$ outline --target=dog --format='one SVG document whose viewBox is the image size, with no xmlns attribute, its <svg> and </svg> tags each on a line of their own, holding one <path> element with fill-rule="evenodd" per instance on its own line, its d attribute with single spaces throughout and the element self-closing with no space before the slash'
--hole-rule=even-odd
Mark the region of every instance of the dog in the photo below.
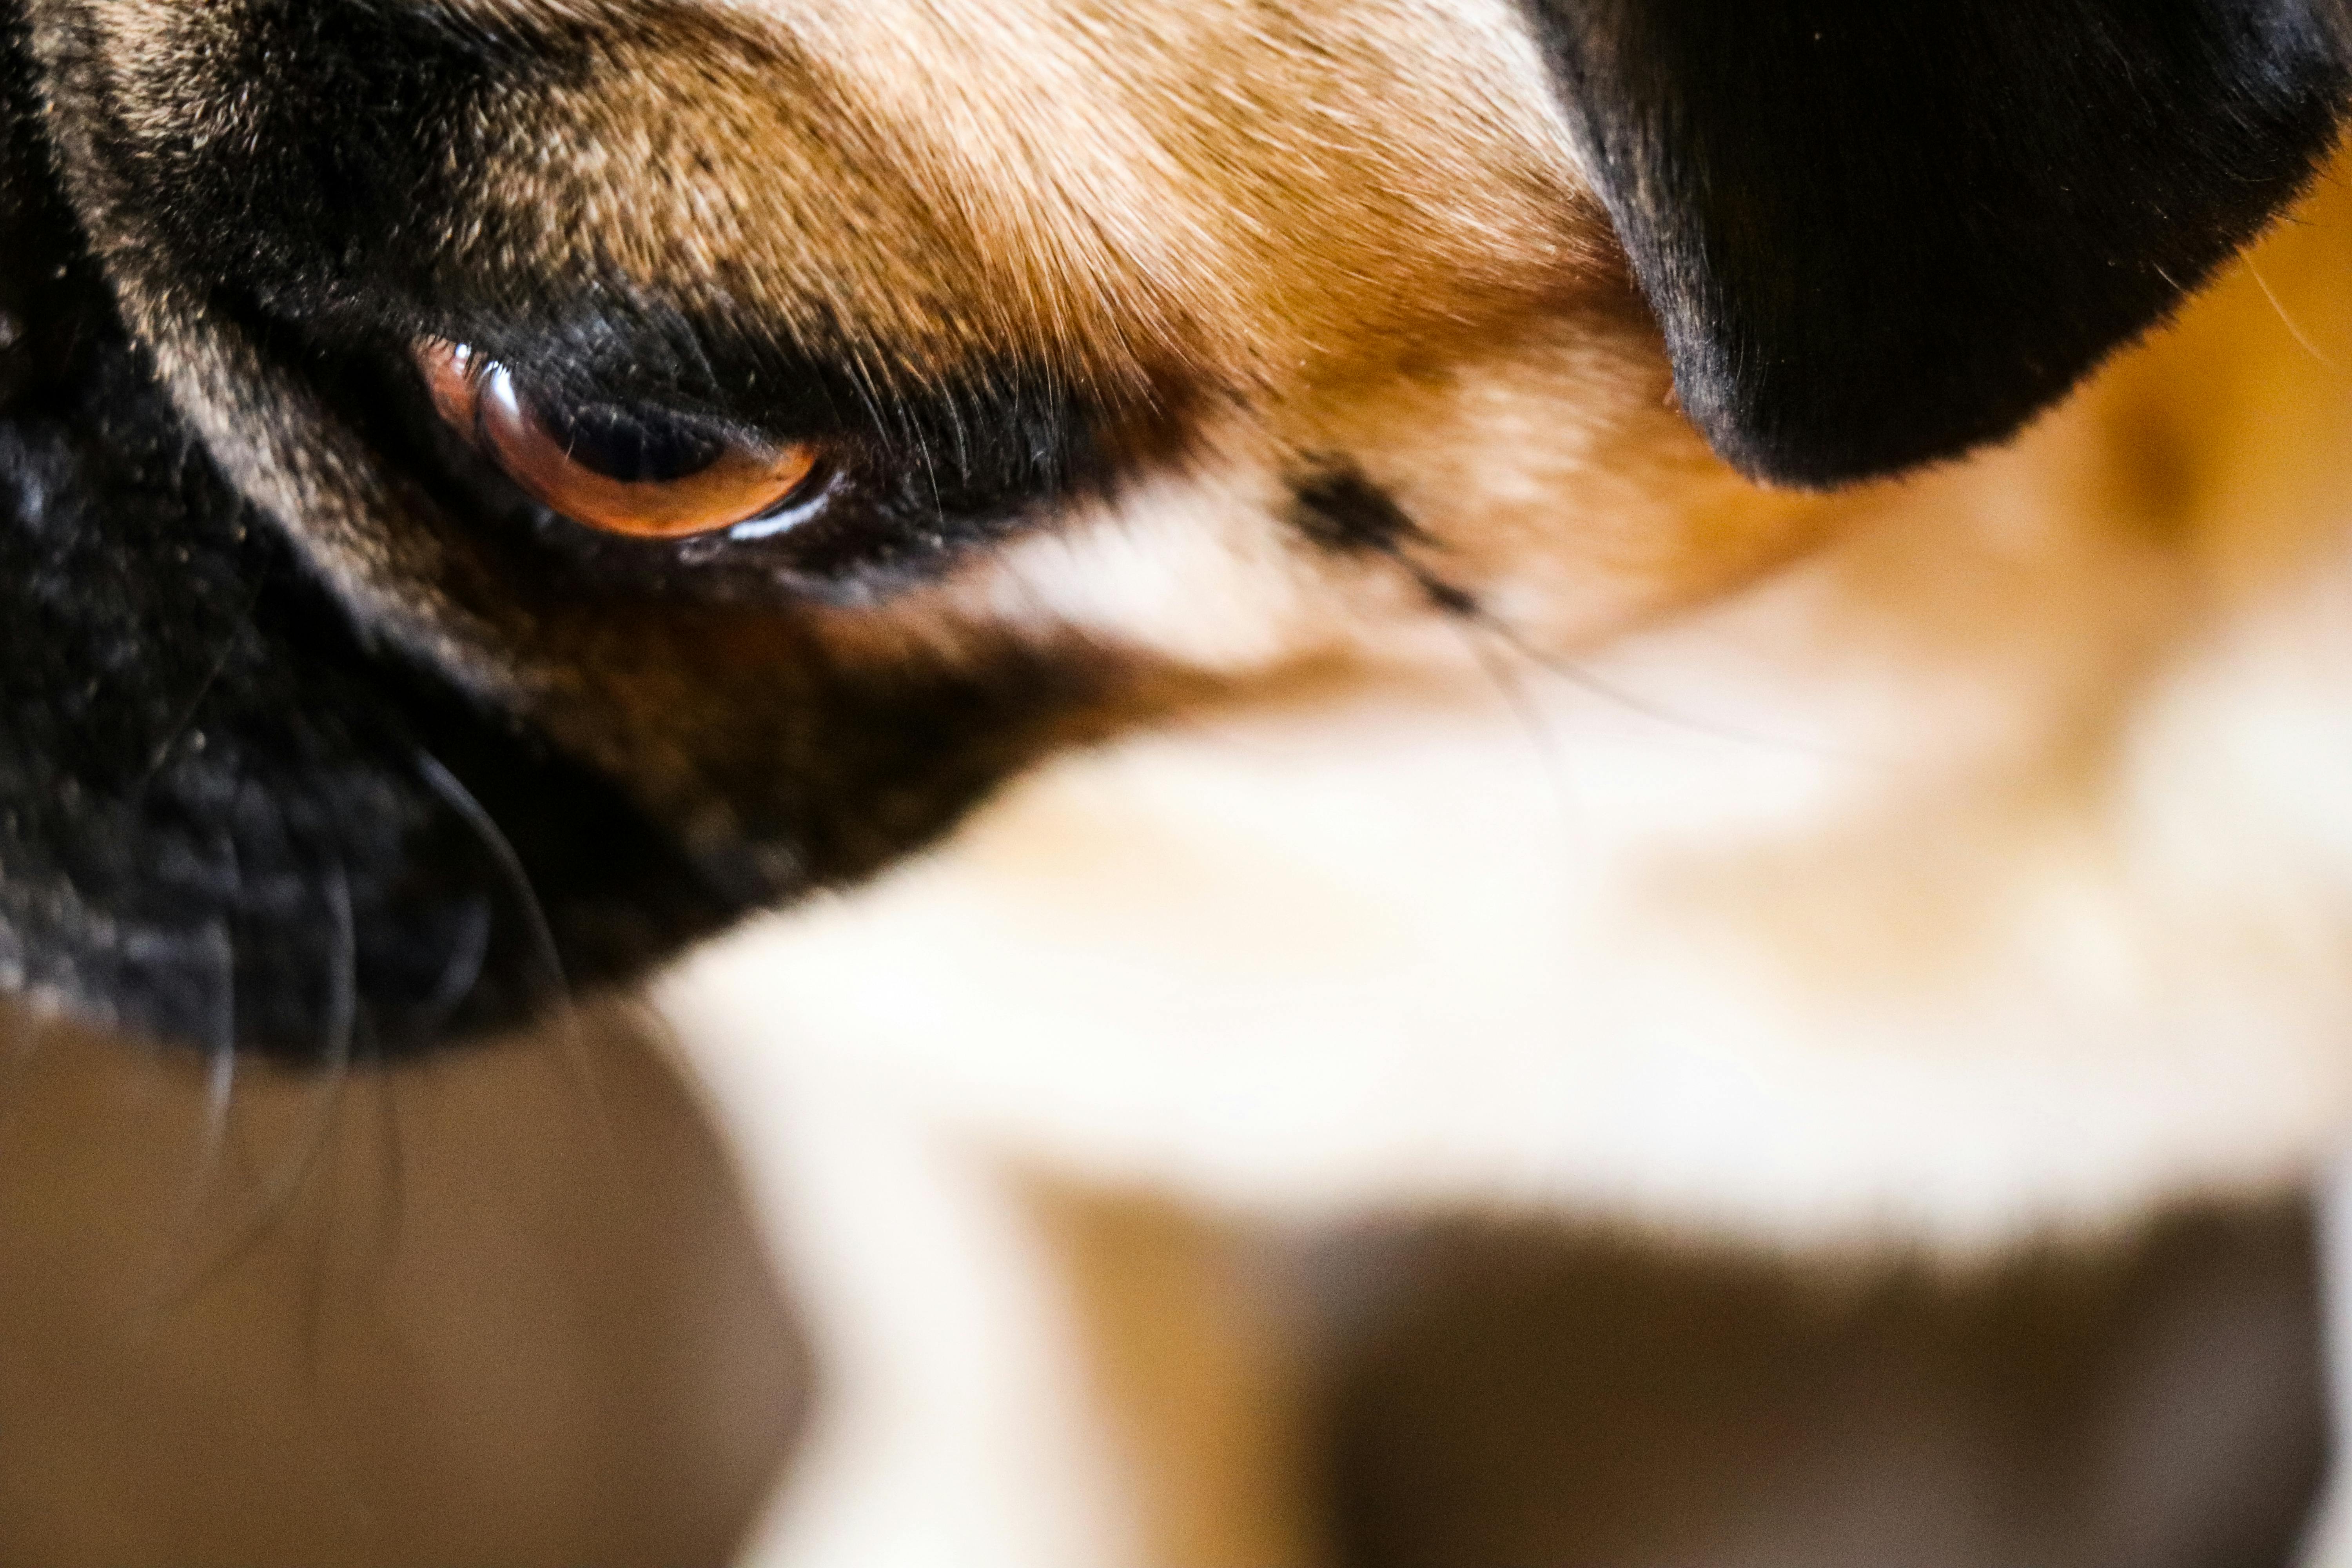
<svg viewBox="0 0 2352 1568">
<path fill-rule="evenodd" d="M 2347 1121 L 2344 759 L 2344 205 L 2329 164 L 2352 88 L 2352 20 L 2327 0 L 2089 0 L 2028 19 L 1989 5 L 1706 6 L 1678 0 L 1014 0 L 961 10 L 903 0 L 19 0 L 8 6 L 0 472 L 10 487 L 0 781 L 0 978 L 32 1008 L 130 1036 L 330 1068 L 416 1058 L 647 985 L 734 1132 L 816 1322 L 862 1330 L 866 1367 L 911 1366 L 942 1300 L 1003 1305 L 1007 1364 L 1045 1363 L 1029 1242 L 960 1149 L 978 1143 L 1068 1181 L 1306 1223 L 1436 1205 L 1589 1215 L 1820 1247 L 1891 1237 L 1957 1247 L 2311 1178 Z M 912 1448 L 832 1435 L 785 1490 L 777 1560 L 1111 1561 L 1083 1442 L 1020 1414 L 1052 1399 L 1008 1383 L 1003 1428 L 909 1418 Z M 1031 1494 L 988 1527 L 904 1505 L 926 1441 L 942 1496 Z M 860 1194 L 892 1191 L 896 1222 L 828 1223 Z"/>
</svg>

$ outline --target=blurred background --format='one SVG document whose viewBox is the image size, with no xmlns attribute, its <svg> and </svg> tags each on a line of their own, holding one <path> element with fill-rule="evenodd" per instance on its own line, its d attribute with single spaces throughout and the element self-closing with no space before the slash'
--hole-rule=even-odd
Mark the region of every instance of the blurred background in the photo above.
<svg viewBox="0 0 2352 1568">
<path fill-rule="evenodd" d="M 225 1119 L 205 1066 L 192 1056 L 161 1057 L 19 1015 L 0 1036 L 0 1563 L 10 1568 L 320 1568 L 722 1563 L 766 1489 L 803 1412 L 808 1382 L 799 1349 L 719 1151 L 680 1083 L 634 1033 L 594 1017 L 566 1037 L 332 1080 L 238 1061 Z"/>
<path fill-rule="evenodd" d="M 1670 1568 L 1916 1564 L 2228 1568 L 2287 1562 L 2326 1461 L 2313 1211 L 2294 1194 L 2170 1214 L 2146 1226 L 1958 1263 L 1864 1254 L 1805 1257 L 1696 1248 L 1625 1230 L 1426 1215 L 1304 1235 L 1223 1221 L 1140 1195 L 1062 1191 L 1042 1197 L 1106 1436 L 1139 1468 L 1148 1560 L 1172 1568 Z M 0 1563 L 11 1568 L 719 1564 L 728 1561 L 825 1391 L 731 1172 L 690 1090 L 640 1027 L 606 1016 L 553 1037 L 335 1080 L 239 1063 L 226 1096 L 205 1065 L 16 1016 L 0 1036 Z M 1203 1397 L 1239 1355 L 1271 1366 L 1279 1411 Z M 1235 1497 L 1261 1518 L 1203 1520 Z"/>
</svg>

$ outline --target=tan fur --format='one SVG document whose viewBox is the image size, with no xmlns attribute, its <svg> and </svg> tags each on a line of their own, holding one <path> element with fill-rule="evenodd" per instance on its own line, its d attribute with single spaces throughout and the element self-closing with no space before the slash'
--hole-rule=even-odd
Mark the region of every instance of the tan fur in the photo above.
<svg viewBox="0 0 2352 1568">
<path fill-rule="evenodd" d="M 1266 1319 L 1217 1319 L 1243 1259 L 1153 1210 L 1106 1229 L 1131 1186 L 1188 1194 L 1194 1211 L 1314 1219 L 1469 1207 L 1622 1216 L 1654 1233 L 1764 1238 L 1820 1268 L 1891 1245 L 1978 1258 L 2036 1236 L 2115 1234 L 2180 1194 L 2262 1191 L 2308 1180 L 2352 1123 L 2350 837 L 2337 786 L 2352 759 L 2341 694 L 2352 623 L 2352 195 L 2340 161 L 2302 210 L 2184 313 L 2004 451 L 1826 501 L 1748 490 L 1695 463 L 1683 490 L 1732 538 L 1820 537 L 1812 558 L 1559 667 L 1456 634 L 1360 646 L 1159 735 L 1062 763 L 1014 788 L 944 849 L 856 897 L 805 909 L 702 954 L 665 987 L 688 1053 L 743 1107 L 765 1086 L 848 1083 L 955 1146 L 1003 1150 L 1061 1173 L 1040 1222 L 1073 1278 L 1055 1307 L 1090 1324 L 1098 1404 L 1044 1387 L 1000 1442 L 1052 1420 L 1093 1425 L 1108 1453 L 1152 1457 L 1128 1506 L 1157 1536 L 1097 1538 L 1095 1561 L 1188 1562 L 1187 1545 L 1238 1530 L 1280 1562 L 1315 1562 L 1315 1544 L 1283 1534 L 1285 1348 Z M 1117 521 L 1022 548 L 1002 568 L 1066 611 L 1085 601 L 1106 635 L 1158 626 L 1258 668 L 1283 596 L 1238 592 L 1224 643 L 1145 593 L 1108 594 Z M 1231 479 L 1127 521 L 1130 549 L 1197 584 L 1203 511 L 1241 537 L 1254 491 Z M 1477 428 L 1428 420 L 1445 383 L 1386 389 L 1401 416 L 1378 460 L 1404 492 Z M 1200 1381 L 1173 1402 L 1130 1347 L 1168 1303 Z M 1255 1468 L 1203 1468 L 1188 1435 L 1255 1410 Z M 935 1560 L 1057 1560 L 1014 1537 L 933 1542 Z M 1525 374 L 1451 394 L 1493 411 L 1545 384 Z M 1074 1226 L 1068 1184 L 1108 1194 Z M 906 951 L 926 954 L 922 986 L 898 978 Z M 1030 1317 L 999 1331 L 1073 1335 Z"/>
<path fill-rule="evenodd" d="M 1799 517 L 1826 542 L 1769 581 L 1561 661 L 1541 633 L 1400 636 L 1098 758 L 1074 758 L 1010 794 L 946 852 L 741 941 L 784 1030 L 937 1085 L 947 1113 L 1093 1167 L 1320 1214 L 1360 1201 L 1561 1200 L 1818 1236 L 1889 1225 L 1970 1243 L 2061 1215 L 2112 1216 L 2184 1184 L 2271 1183 L 2326 1155 L 2352 1103 L 2339 1038 L 2352 1022 L 2338 955 L 2352 931 L 2331 763 L 2349 742 L 2337 701 L 2352 482 L 2337 455 L 2352 425 L 2352 328 L 2335 283 L 2348 261 L 2344 187 L 2337 178 L 2187 313 L 2005 451 L 1832 500 L 1743 492 L 1769 519 Z M 913 947 L 931 963 L 922 992 L 874 1001 L 888 953 Z M 1703 476 L 1684 496 L 1714 494 L 1737 529 L 1742 491 Z M 1721 1071 L 1714 1112 L 1683 1095 Z M 1148 626 L 1124 600 L 1097 613 Z M 1058 542 L 1066 577 L 1088 558 Z"/>
<path fill-rule="evenodd" d="M 115 192 L 78 191 L 131 316 L 207 443 L 371 620 L 506 698 L 654 803 L 694 796 L 701 734 L 731 716 L 682 671 L 752 689 L 807 649 L 885 668 L 1042 647 L 1113 672 L 1089 736 L 1147 719 L 1153 731 L 1021 782 L 938 854 L 746 933 L 673 976 L 666 1001 L 726 1104 L 827 1333 L 878 1367 L 862 1290 L 805 1194 L 872 1177 L 863 1149 L 784 1147 L 836 1079 L 939 1188 L 971 1180 L 970 1213 L 924 1187 L 908 1211 L 969 1221 L 970 1270 L 908 1259 L 915 1291 L 965 1279 L 1025 1357 L 1092 1307 L 1115 1326 L 1097 1369 L 1128 1404 L 1246 1423 L 1281 1375 L 1202 1287 L 1227 1261 L 1177 1220 L 1118 1229 L 1067 1199 L 1041 1230 L 979 1146 L 1093 1183 L 1294 1215 L 1446 1203 L 1564 1207 L 1841 1247 L 1894 1233 L 1967 1248 L 2053 1223 L 2106 1225 L 2185 1186 L 2255 1187 L 2303 1177 L 2352 1120 L 2352 931 L 2341 688 L 2351 617 L 2352 216 L 2338 165 L 2308 206 L 2184 315 L 2008 447 L 1907 480 L 1825 498 L 1760 489 L 1717 462 L 1672 405 L 1666 364 L 1559 122 L 1523 23 L 1491 0 L 824 0 L 645 6 L 451 0 L 476 20 L 602 27 L 592 71 L 510 100 L 472 133 L 445 264 L 554 281 L 608 267 L 657 299 L 846 335 L 880 384 L 920 384 L 1005 352 L 1041 355 L 1144 428 L 1181 411 L 1183 437 L 1136 481 L 886 605 L 807 612 L 788 638 L 754 616 L 698 608 L 614 624 L 529 595 L 433 522 L 320 401 L 205 311 Z M 1096 1515 L 1145 1514 L 1171 1538 L 1215 1536 L 1087 1447 L 1084 1396 L 1026 1360 L 983 1392 L 1023 1417 L 954 1431 L 990 1475 L 1082 1474 L 1039 1548 L 1024 1514 L 983 1548 L 938 1514 L 935 1560 L 1102 1566 L 1142 1549 Z M 71 83 L 70 15 L 97 27 L 143 135 L 235 139 L 237 100 L 217 69 L 237 6 L 47 2 L 44 51 Z M 891 1520 L 886 1459 L 944 1444 L 932 1413 L 883 1391 L 895 1415 L 824 1449 L 865 1514 L 806 1503 L 778 1537 L 861 1561 L 855 1525 Z M 1283 509 L 1300 464 L 1355 462 L 1419 525 L 1402 552 L 1336 559 L 1298 539 Z M 1259 1466 L 1223 1470 L 1165 1429 L 1133 1445 L 1233 1504 L 1266 1552 L 1299 1552 Z M 1136 1341 L 1138 1279 L 1197 1306 L 1198 1344 Z M 1051 1247 L 1109 1260 L 1072 1296 L 1005 1285 Z M 1171 1355 L 1232 1373 L 1202 1415 L 1151 1375 Z M 1474 618 L 1432 606 L 1433 580 L 1475 601 Z"/>
<path fill-rule="evenodd" d="M 1227 673 L 1393 640 L 1400 623 L 1432 619 L 1412 584 L 1381 563 L 1338 570 L 1310 557 L 1267 514 L 1272 488 L 1305 456 L 1359 458 L 1398 491 L 1435 543 L 1426 569 L 1484 599 L 1545 647 L 1568 647 L 1741 578 L 1819 530 L 1811 502 L 1765 500 L 1730 477 L 1671 411 L 1664 364 L 1558 123 L 1522 22 L 1487 0 L 1313 8 L 1272 17 L 1251 5 L 1181 4 L 1112 17 L 1066 0 L 970 11 L 910 3 L 892 5 L 598 9 L 583 14 L 610 33 L 584 80 L 506 101 L 461 152 L 472 182 L 446 264 L 562 278 L 612 265 L 661 299 L 752 311 L 783 330 L 822 320 L 851 333 L 879 380 L 938 375 L 993 351 L 1048 352 L 1083 382 L 1149 402 L 1182 388 L 1204 408 L 1187 457 L 1132 504 L 1067 522 L 1026 554 L 1063 560 L 1090 533 L 1149 534 L 1166 508 L 1221 538 L 1243 602 L 1267 602 L 1274 622 L 1155 645 L 1160 617 L 1130 602 L 1107 625 L 1090 584 L 1018 554 L 883 613 L 932 647 L 986 634 L 1013 599 L 1025 636 L 1068 622 L 1093 637 Z M 562 631 L 561 605 L 519 620 L 455 542 L 412 523 L 363 449 L 183 303 L 127 222 L 110 239 L 129 293 L 196 416 L 250 487 L 290 518 L 335 579 L 388 623 L 496 682 L 544 689 L 559 715 L 583 634 Z M 152 118 L 142 133 L 234 140 L 236 100 L 206 69 L 235 14 L 138 3 L 100 12 L 109 64 Z M 547 15 L 501 3 L 471 8 L 489 21 Z M 627 705 L 658 714 L 675 703 L 640 695 Z M 876 615 L 838 634 L 870 642 Z"/>
</svg>

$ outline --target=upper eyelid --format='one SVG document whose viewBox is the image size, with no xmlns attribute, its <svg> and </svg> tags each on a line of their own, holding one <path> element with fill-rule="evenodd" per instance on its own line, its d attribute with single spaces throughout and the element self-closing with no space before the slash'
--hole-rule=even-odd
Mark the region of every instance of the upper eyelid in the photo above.
<svg viewBox="0 0 2352 1568">
<path fill-rule="evenodd" d="M 1052 460 L 1099 467 L 1108 432 L 1181 424 L 1192 401 L 1188 386 L 1172 382 L 1105 399 L 1106 388 L 1078 384 L 1046 360 L 985 358 L 958 364 L 918 365 L 853 340 L 738 316 L 704 316 L 656 303 L 580 301 L 577 313 L 563 310 L 559 289 L 540 310 L 478 300 L 408 298 L 381 310 L 375 321 L 410 342 L 429 336 L 468 344 L 523 374 L 530 389 L 694 420 L 707 428 L 772 445 L 815 439 L 935 465 L 942 455 L 981 450 L 980 468 L 1030 467 L 1004 447 L 1049 447 L 1066 456 Z M 1019 432 L 1003 441 L 988 438 L 991 431 Z"/>
<path fill-rule="evenodd" d="M 522 372 L 532 391 L 688 422 L 707 432 L 778 447 L 811 442 L 835 462 L 870 478 L 877 506 L 900 506 L 974 520 L 1024 514 L 1055 498 L 1114 485 L 1178 454 L 1187 445 L 1196 405 L 1190 382 L 1157 383 L 1141 403 L 1075 384 L 1053 364 L 1005 358 L 934 367 L 883 363 L 862 374 L 854 350 L 837 360 L 755 321 L 509 314 L 493 302 L 409 300 L 383 309 L 372 328 L 353 324 L 344 342 L 360 353 L 409 346 L 428 336 L 463 343 Z"/>
<path fill-rule="evenodd" d="M 779 447 L 814 438 L 811 434 L 761 426 L 738 416 L 680 407 L 654 396 L 635 395 L 601 381 L 591 394 L 557 384 L 551 387 L 532 375 L 530 367 L 440 334 L 429 334 L 429 338 L 467 351 L 471 357 L 465 374 L 477 386 L 492 373 L 502 370 L 514 378 L 518 392 L 527 399 L 542 396 L 566 399 L 576 408 L 614 409 L 634 419 L 668 419 L 701 434 L 763 447 Z"/>
<path fill-rule="evenodd" d="M 624 406 L 651 406 L 675 416 L 706 420 L 772 440 L 858 429 L 876 409 L 844 390 L 861 380 L 850 368 L 768 332 L 659 316 L 639 322 L 593 313 L 545 320 L 477 308 L 449 312 L 410 305 L 379 318 L 378 332 L 388 327 L 395 344 L 406 348 L 431 339 L 468 346 L 520 374 L 530 390 Z M 924 391 L 908 387 L 887 395 L 888 404 L 927 401 Z"/>
</svg>

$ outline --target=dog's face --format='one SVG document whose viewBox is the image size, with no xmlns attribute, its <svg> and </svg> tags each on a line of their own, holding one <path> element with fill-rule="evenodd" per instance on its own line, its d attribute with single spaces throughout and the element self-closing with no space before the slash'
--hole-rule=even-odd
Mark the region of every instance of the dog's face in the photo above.
<svg viewBox="0 0 2352 1568">
<path fill-rule="evenodd" d="M 10 984 L 165 1036 L 331 1056 L 409 1047 L 521 1016 L 570 984 L 624 977 L 747 910 L 858 877 L 931 837 L 992 784 L 1051 749 L 1277 682 L 1400 679 L 1471 627 L 1562 653 L 1715 594 L 1805 547 L 1834 513 L 1819 494 L 2002 437 L 2164 310 L 2277 210 L 2332 141 L 2347 84 L 2340 17 L 2326 0 L 2083 4 L 2023 20 L 1985 5 L 1710 6 L 1685 0 L 29 0 L 10 9 L 4 208 L 18 244 L 0 296 L 7 709 L 0 775 L 0 963 Z"/>
</svg>

